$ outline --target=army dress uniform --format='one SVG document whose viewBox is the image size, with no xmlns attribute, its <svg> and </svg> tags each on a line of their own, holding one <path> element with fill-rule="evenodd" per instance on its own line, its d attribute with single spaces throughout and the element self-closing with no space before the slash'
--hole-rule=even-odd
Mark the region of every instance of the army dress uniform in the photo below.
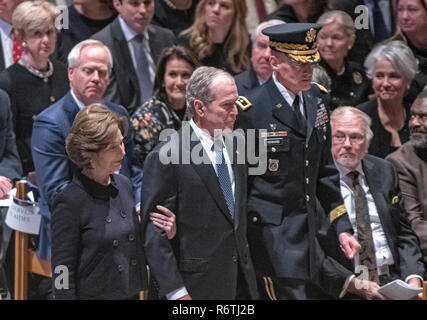
<svg viewBox="0 0 427 320">
<path fill-rule="evenodd" d="M 239 113 L 235 127 L 243 129 L 256 129 L 256 137 L 263 140 L 267 150 L 267 168 L 265 174 L 249 176 L 248 195 L 248 240 L 259 283 L 269 299 L 300 299 L 338 297 L 347 278 L 351 273 L 326 254 L 328 248 L 326 240 L 330 232 L 335 232 L 334 237 L 338 242 L 338 234 L 345 231 L 353 232 L 339 189 L 339 175 L 332 160 L 328 100 L 327 90 L 314 83 L 309 90 L 302 92 L 306 118 L 306 127 L 302 128 L 294 111 L 279 91 L 272 76 L 266 83 L 250 92 L 247 97 L 240 97 L 237 102 Z M 311 58 L 317 63 L 318 57 L 302 57 L 304 61 Z M 267 130 L 259 136 L 259 132 L 261 128 Z M 292 24 L 285 24 L 270 28 L 288 26 Z M 272 39 L 270 35 L 270 47 Z"/>
</svg>

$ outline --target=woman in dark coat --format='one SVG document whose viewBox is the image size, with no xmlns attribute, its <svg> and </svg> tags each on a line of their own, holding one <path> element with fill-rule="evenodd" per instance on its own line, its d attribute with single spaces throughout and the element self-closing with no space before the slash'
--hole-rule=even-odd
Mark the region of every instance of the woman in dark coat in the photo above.
<svg viewBox="0 0 427 320">
<path fill-rule="evenodd" d="M 341 106 L 354 106 L 367 100 L 369 95 L 372 91 L 371 84 L 364 71 L 363 66 L 351 61 L 346 58 L 355 41 L 355 30 L 352 18 L 346 12 L 335 10 L 327 12 L 320 16 L 317 23 L 323 26 L 319 33 L 317 41 L 320 54 L 322 58 L 320 65 L 329 76 L 331 85 L 330 89 L 331 101 L 331 110 Z"/>
<path fill-rule="evenodd" d="M 66 141 L 66 150 L 71 160 L 79 167 L 72 181 L 53 201 L 52 216 L 52 270 L 62 270 L 53 274 L 54 299 L 138 299 L 139 292 L 147 288 L 147 273 L 139 220 L 132 195 L 132 184 L 127 178 L 114 172 L 119 171 L 124 153 L 123 137 L 127 132 L 128 120 L 111 111 L 101 104 L 92 104 L 82 109 L 77 115 Z M 174 216 L 171 212 L 162 210 L 166 215 L 158 214 L 152 218 L 156 225 L 165 230 L 170 239 L 175 235 Z M 67 281 L 65 286 L 64 277 Z"/>
<path fill-rule="evenodd" d="M 356 107 L 368 114 L 372 118 L 371 128 L 374 135 L 369 148 L 369 153 L 376 156 L 383 158 L 409 140 L 409 131 L 408 124 L 410 117 L 409 105 L 405 104 L 404 98 L 417 71 L 417 62 L 410 48 L 401 41 L 392 41 L 385 44 L 379 44 L 373 49 L 366 59 L 365 64 L 367 74 L 372 80 L 372 84 L 376 97 L 374 100 L 368 101 Z"/>
<path fill-rule="evenodd" d="M 33 183 L 34 169 L 30 145 L 32 131 L 33 119 L 43 110 L 64 96 L 69 91 L 69 85 L 66 66 L 58 61 L 49 57 L 55 49 L 56 35 L 55 20 L 58 15 L 53 5 L 45 1 L 25 1 L 16 8 L 12 17 L 12 24 L 16 34 L 22 39 L 24 50 L 20 59 L 0 74 L 0 88 L 6 91 L 10 97 L 16 141 L 23 168 L 24 175 L 29 175 Z"/>
</svg>

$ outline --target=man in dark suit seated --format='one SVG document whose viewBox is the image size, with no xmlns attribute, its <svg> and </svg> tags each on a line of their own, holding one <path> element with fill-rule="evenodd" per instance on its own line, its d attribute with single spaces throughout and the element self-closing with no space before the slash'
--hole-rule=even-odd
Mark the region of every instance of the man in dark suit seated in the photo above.
<svg viewBox="0 0 427 320">
<path fill-rule="evenodd" d="M 340 189 L 349 217 L 362 248 L 352 261 L 341 257 L 340 262 L 350 270 L 361 273 L 362 280 L 358 284 L 358 279 L 353 275 L 347 279 L 347 292 L 369 299 L 383 299 L 387 298 L 378 292 L 379 287 L 393 280 L 400 279 L 417 288 L 422 287 L 424 268 L 418 239 L 411 228 L 407 213 L 402 206 L 402 200 L 397 173 L 388 161 L 367 154 L 369 143 L 373 135 L 370 129 L 370 117 L 354 107 L 339 107 L 331 115 L 332 141 L 332 152 L 335 162 L 340 174 Z"/>
<path fill-rule="evenodd" d="M 161 143 L 147 157 L 144 167 L 144 181 L 141 198 L 145 236 L 145 247 L 147 260 L 152 274 L 158 285 L 159 294 L 170 299 L 257 299 L 257 294 L 255 275 L 250 256 L 246 233 L 247 222 L 246 217 L 246 168 L 243 161 L 239 164 L 235 145 L 231 146 L 227 143 L 237 115 L 236 101 L 239 96 L 232 76 L 224 71 L 210 67 L 200 67 L 194 72 L 187 85 L 186 100 L 192 115 L 192 120 L 180 130 Z M 156 204 L 163 204 L 176 213 L 177 233 L 173 240 L 169 241 L 165 233 L 148 219 L 148 213 L 154 209 Z"/>
<path fill-rule="evenodd" d="M 261 85 L 269 79 L 273 71 L 270 64 L 270 60 L 271 50 L 269 46 L 269 37 L 261 33 L 263 29 L 271 26 L 284 23 L 283 21 L 275 19 L 277 20 L 270 20 L 259 24 L 252 34 L 251 39 L 252 43 L 251 64 L 251 68 L 235 76 L 235 80 L 238 90 L 239 95 L 245 96 L 251 90 Z"/>
<path fill-rule="evenodd" d="M 40 194 L 39 205 L 42 217 L 39 248 L 38 253 L 40 258 L 50 260 L 50 207 L 56 194 L 71 182 L 75 167 L 69 160 L 65 148 L 65 140 L 78 111 L 87 105 L 101 102 L 114 111 L 123 116 L 129 117 L 125 107 L 101 100 L 108 84 L 113 62 L 111 54 L 106 46 L 99 41 L 93 40 L 87 40 L 78 44 L 73 48 L 68 57 L 68 74 L 71 90 L 60 100 L 39 114 L 34 121 L 31 145 Z M 123 160 L 120 172 L 132 180 L 136 199 L 139 200 L 142 171 L 132 165 L 132 158 L 133 142 L 131 129 L 124 140 L 126 155 Z"/>
<path fill-rule="evenodd" d="M 131 116 L 137 107 L 152 97 L 155 72 L 158 59 L 163 49 L 175 43 L 175 37 L 172 31 L 152 24 L 151 23 L 154 13 L 154 0 L 114 0 L 113 4 L 120 15 L 110 24 L 103 29 L 91 37 L 101 41 L 110 49 L 114 59 L 114 66 L 112 71 L 110 83 L 105 94 L 105 100 L 114 102 L 125 106 Z"/>
<path fill-rule="evenodd" d="M 407 211 L 413 228 L 420 240 L 424 263 L 427 267 L 427 89 L 418 95 L 411 108 L 411 117 L 409 121 L 409 127 L 411 134 L 410 140 L 403 145 L 396 151 L 388 156 L 387 160 L 391 161 L 396 169 L 398 174 L 406 211 Z"/>
<path fill-rule="evenodd" d="M 0 199 L 4 197 L 12 188 L 11 180 L 20 178 L 22 174 L 21 162 L 17 150 L 13 128 L 9 97 L 5 91 L 0 90 Z M 10 294 L 13 284 L 13 280 L 11 276 L 13 273 L 13 256 L 9 250 L 8 257 L 6 260 L 6 253 L 8 252 L 9 242 L 12 235 L 12 231 L 5 223 L 5 219 L 8 207 L 0 207 L 0 295 L 3 299 L 10 298 Z"/>
</svg>

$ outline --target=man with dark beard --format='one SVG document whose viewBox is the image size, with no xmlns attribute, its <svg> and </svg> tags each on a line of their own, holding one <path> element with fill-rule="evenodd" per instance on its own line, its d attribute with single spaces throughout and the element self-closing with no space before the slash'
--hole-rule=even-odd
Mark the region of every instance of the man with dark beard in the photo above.
<svg viewBox="0 0 427 320">
<path fill-rule="evenodd" d="M 397 151 L 389 155 L 387 159 L 393 163 L 399 175 L 400 186 L 404 200 L 405 208 L 408 213 L 413 229 L 418 236 L 420 240 L 424 264 L 427 265 L 427 90 L 424 90 L 418 95 L 411 108 L 411 117 L 409 122 L 409 126 L 411 135 L 410 141 L 401 146 Z"/>
</svg>

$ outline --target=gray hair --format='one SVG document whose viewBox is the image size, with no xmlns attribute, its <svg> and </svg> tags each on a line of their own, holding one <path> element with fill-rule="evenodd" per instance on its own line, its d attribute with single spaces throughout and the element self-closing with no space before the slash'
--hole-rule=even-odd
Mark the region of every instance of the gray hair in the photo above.
<svg viewBox="0 0 427 320">
<path fill-rule="evenodd" d="M 418 71 L 418 61 L 409 47 L 402 41 L 397 40 L 386 43 L 381 43 L 374 47 L 365 60 L 364 66 L 366 70 L 367 75 L 371 80 L 375 72 L 376 63 L 380 60 L 386 59 L 391 63 L 395 71 L 399 74 L 406 78 L 410 83 L 413 79 Z"/>
<path fill-rule="evenodd" d="M 252 46 L 254 42 L 255 43 L 256 40 L 259 35 L 262 31 L 264 29 L 268 27 L 280 24 L 282 24 L 287 23 L 283 21 L 278 19 L 272 19 L 261 23 L 255 28 L 251 35 Z"/>
<path fill-rule="evenodd" d="M 333 121 L 340 122 L 340 121 L 342 117 L 348 115 L 353 117 L 351 118 L 357 118 L 363 122 L 364 123 L 365 131 L 365 136 L 369 143 L 371 141 L 373 137 L 373 133 L 371 129 L 371 117 L 362 111 L 354 107 L 348 106 L 343 106 L 335 109 L 332 113 L 330 117 L 330 121 L 333 122 Z"/>
<path fill-rule="evenodd" d="M 333 11 L 328 11 L 324 13 L 318 18 L 317 23 L 323 26 L 334 22 L 339 24 L 343 29 L 343 30 L 347 37 L 349 37 L 353 42 L 355 39 L 355 29 L 353 20 L 351 16 L 345 12 L 340 10 L 331 10 Z"/>
<path fill-rule="evenodd" d="M 312 81 L 313 82 L 315 82 L 321 85 L 326 88 L 329 92 L 331 91 L 331 87 L 332 81 L 330 77 L 322 66 L 316 65 L 313 70 Z"/>
<path fill-rule="evenodd" d="M 103 49 L 107 52 L 108 60 L 108 68 L 110 73 L 113 67 L 113 60 L 112 55 L 108 47 L 104 45 L 101 41 L 90 39 L 82 41 L 73 47 L 69 54 L 67 59 L 68 61 L 68 66 L 71 68 L 76 68 L 79 66 L 80 62 L 80 56 L 81 52 L 84 48 L 89 46 L 98 47 L 105 48 Z"/>
<path fill-rule="evenodd" d="M 186 91 L 186 99 L 188 116 L 191 118 L 195 114 L 194 103 L 196 99 L 201 101 L 207 106 L 211 103 L 216 99 L 215 95 L 212 92 L 212 84 L 215 78 L 220 76 L 224 76 L 229 78 L 234 81 L 234 78 L 227 72 L 223 70 L 212 67 L 203 66 L 196 69 L 193 73 L 190 79 L 187 84 Z"/>
</svg>

